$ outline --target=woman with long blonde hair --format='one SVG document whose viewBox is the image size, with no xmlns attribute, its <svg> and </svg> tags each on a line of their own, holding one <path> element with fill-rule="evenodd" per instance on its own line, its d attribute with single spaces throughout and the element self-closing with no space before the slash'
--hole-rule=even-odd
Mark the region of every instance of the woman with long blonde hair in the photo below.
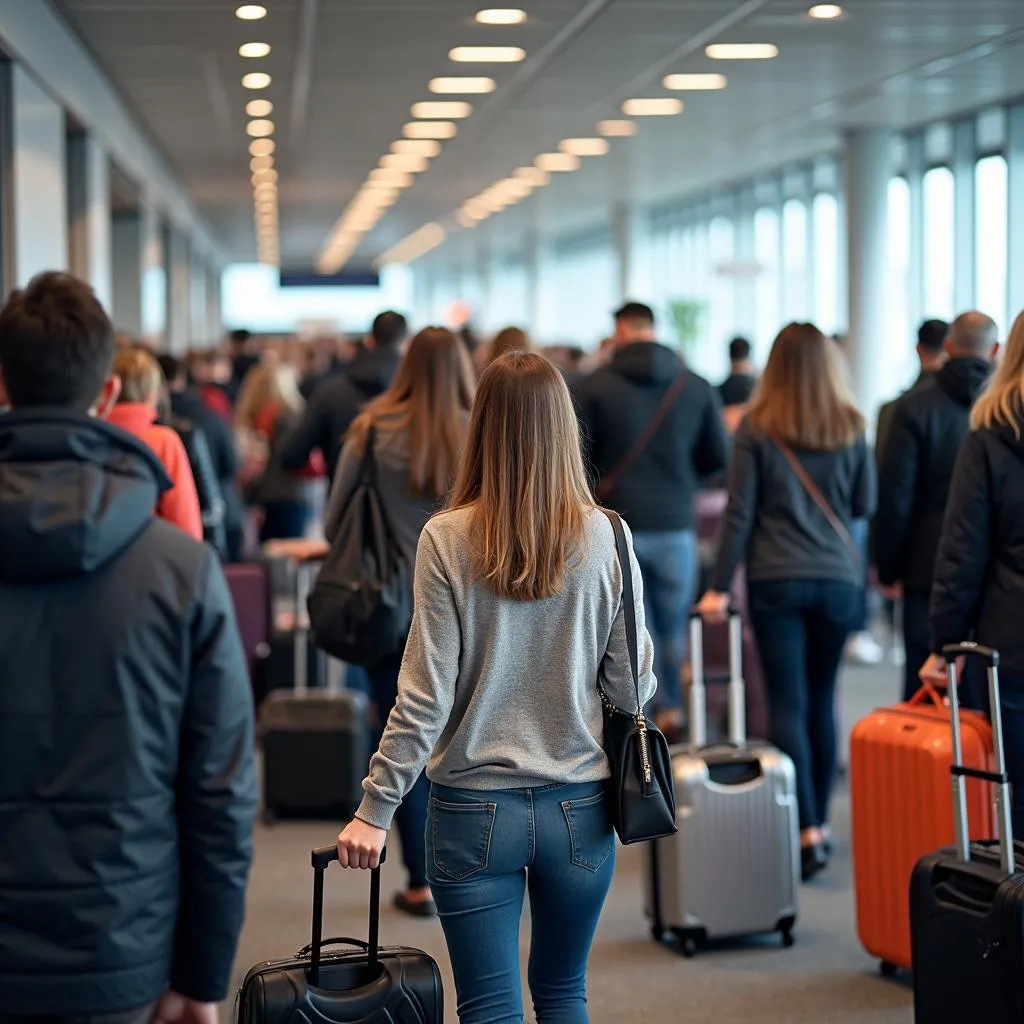
<svg viewBox="0 0 1024 1024">
<path fill-rule="evenodd" d="M 709 590 L 699 604 L 707 619 L 723 619 L 737 565 L 745 561 L 751 620 L 761 655 L 770 707 L 772 741 L 793 759 L 796 771 L 804 878 L 826 867 L 829 851 L 828 810 L 836 760 L 834 701 L 835 684 L 847 637 L 857 622 L 863 584 L 859 553 L 850 531 L 853 521 L 871 516 L 875 500 L 874 468 L 864 438 L 864 421 L 851 396 L 838 347 L 811 324 L 790 324 L 777 336 L 763 374 L 735 436 L 725 528 Z"/>
<path fill-rule="evenodd" d="M 356 488 L 367 444 L 372 440 L 378 490 L 392 536 L 407 565 L 413 566 L 422 527 L 448 496 L 465 441 L 474 391 L 472 367 L 464 345 L 449 329 L 430 327 L 421 330 L 412 340 L 390 388 L 369 403 L 349 429 L 341 453 L 325 519 L 325 535 L 330 542 L 336 539 L 347 504 Z M 394 898 L 397 908 L 420 917 L 436 913 L 428 884 L 424 836 L 430 788 L 422 774 L 412 787 L 396 816 L 408 881 L 407 888 Z M 386 722 L 396 703 L 402 650 L 367 669 L 381 727 Z"/>
<path fill-rule="evenodd" d="M 419 545 L 415 577 L 415 614 L 399 682 L 398 700 L 365 783 L 365 800 L 338 842 L 341 865 L 364 868 L 376 865 L 395 811 L 425 764 L 432 783 L 427 834 L 427 869 L 453 963 L 461 1024 L 523 1020 L 519 962 L 519 930 L 525 892 L 530 891 L 532 930 L 529 978 L 538 1023 L 586 1024 L 586 963 L 614 867 L 614 842 L 603 790 L 610 769 L 602 745 L 602 711 L 598 685 L 622 708 L 635 703 L 622 602 L 623 585 L 611 523 L 592 498 L 581 456 L 579 428 L 569 391 L 556 368 L 539 355 L 516 352 L 493 362 L 481 379 L 456 484 L 448 509 L 427 523 Z M 642 701 L 653 696 L 652 647 L 644 622 L 640 571 L 631 551 L 630 568 L 635 592 Z"/>
<path fill-rule="evenodd" d="M 941 652 L 943 645 L 973 639 L 999 651 L 1002 713 L 1007 768 L 1013 791 L 1013 831 L 1019 837 L 1024 835 L 1024 630 L 1020 627 L 1024 618 L 1024 312 L 1017 317 L 994 375 L 972 409 L 971 431 L 961 447 L 953 473 L 934 573 L 930 609 L 932 653 L 919 672 L 923 681 L 945 684 L 946 668 Z M 970 694 L 970 702 L 987 707 L 987 693 Z"/>
</svg>

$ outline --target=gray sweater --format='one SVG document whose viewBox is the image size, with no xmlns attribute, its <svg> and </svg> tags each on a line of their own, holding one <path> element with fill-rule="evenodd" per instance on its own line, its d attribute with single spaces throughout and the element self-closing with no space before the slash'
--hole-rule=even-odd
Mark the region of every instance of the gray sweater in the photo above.
<svg viewBox="0 0 1024 1024">
<path fill-rule="evenodd" d="M 398 699 L 364 784 L 365 795 L 356 817 L 372 825 L 388 829 L 397 808 L 425 765 L 429 779 L 439 784 L 473 790 L 501 790 L 602 780 L 610 773 L 602 745 L 602 711 L 597 684 L 624 710 L 635 711 L 636 698 L 630 671 L 622 606 L 622 585 L 612 528 L 603 512 L 589 514 L 587 546 L 579 566 L 569 573 L 562 593 L 546 600 L 523 602 L 498 597 L 488 585 L 472 577 L 468 540 L 469 510 L 458 510 L 435 516 L 423 530 L 416 559 L 414 617 L 399 680 Z M 629 538 L 635 596 L 642 700 L 645 704 L 655 692 L 652 643 L 644 621 L 642 580 Z"/>
<path fill-rule="evenodd" d="M 741 423 L 734 440 L 725 528 L 711 582 L 712 590 L 728 592 L 738 563 L 746 561 L 746 576 L 749 582 L 801 579 L 838 581 L 862 585 L 864 568 L 855 563 L 853 554 L 801 483 L 778 447 L 746 419 Z M 793 450 L 797 458 L 841 521 L 849 528 L 853 520 L 870 518 L 874 511 L 876 498 L 875 468 L 862 435 L 851 446 L 833 451 Z"/>
</svg>

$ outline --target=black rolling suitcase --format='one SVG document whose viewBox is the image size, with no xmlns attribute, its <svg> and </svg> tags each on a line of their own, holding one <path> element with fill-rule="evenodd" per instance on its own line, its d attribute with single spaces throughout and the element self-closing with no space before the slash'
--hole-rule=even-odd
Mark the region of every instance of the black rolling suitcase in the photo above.
<svg viewBox="0 0 1024 1024">
<path fill-rule="evenodd" d="M 263 753 L 263 816 L 268 824 L 279 818 L 327 819 L 341 821 L 352 817 L 362 797 L 362 781 L 369 766 L 369 701 L 363 693 L 339 687 L 335 673 L 328 673 L 328 687 L 314 690 L 307 687 L 309 623 L 304 611 L 315 564 L 307 562 L 297 567 L 293 690 L 272 690 L 261 705 L 259 722 Z"/>
<path fill-rule="evenodd" d="M 975 1021 L 987 1024 L 1020 1024 L 1024 1019 L 1024 872 L 1016 872 L 1016 865 L 1024 863 L 1024 844 L 1012 842 L 1010 788 L 1006 772 L 999 693 L 997 652 L 973 643 L 944 647 L 948 668 L 948 687 L 955 762 L 952 769 L 956 845 L 921 858 L 911 877 L 910 898 L 915 1024 Z M 955 659 L 962 655 L 980 657 L 987 663 L 996 769 L 995 773 L 963 767 Z M 998 840 L 969 842 L 965 781 L 968 776 L 995 783 Z"/>
<path fill-rule="evenodd" d="M 292 958 L 261 963 L 249 970 L 237 995 L 235 1021 L 241 1024 L 444 1024 L 443 984 L 436 962 L 423 951 L 404 947 L 379 948 L 380 869 L 371 872 L 369 943 L 345 938 L 322 939 L 324 870 L 338 856 L 335 846 L 312 851 L 314 875 L 312 942 Z M 358 947 L 355 951 L 321 952 L 326 946 L 339 944 Z"/>
</svg>

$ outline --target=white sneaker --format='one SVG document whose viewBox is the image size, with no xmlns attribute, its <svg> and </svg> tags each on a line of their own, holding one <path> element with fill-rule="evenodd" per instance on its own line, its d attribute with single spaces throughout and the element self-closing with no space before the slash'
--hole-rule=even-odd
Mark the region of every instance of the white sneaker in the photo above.
<svg viewBox="0 0 1024 1024">
<path fill-rule="evenodd" d="M 851 663 L 863 666 L 873 666 L 878 665 L 885 659 L 885 652 L 881 646 L 870 633 L 865 631 L 854 634 L 848 640 L 846 650 L 846 660 Z"/>
</svg>

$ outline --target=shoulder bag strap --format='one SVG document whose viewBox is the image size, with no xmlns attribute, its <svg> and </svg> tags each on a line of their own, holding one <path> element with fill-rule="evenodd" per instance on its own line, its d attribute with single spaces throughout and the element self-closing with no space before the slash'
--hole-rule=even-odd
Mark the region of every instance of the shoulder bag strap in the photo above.
<svg viewBox="0 0 1024 1024">
<path fill-rule="evenodd" d="M 850 551 L 855 569 L 859 569 L 861 560 L 859 549 L 847 527 L 835 512 L 793 451 L 784 443 L 776 441 L 775 445 L 786 459 L 797 478 L 805 490 L 826 517 L 830 525 Z"/>
<path fill-rule="evenodd" d="M 376 459 L 375 454 L 376 428 L 375 424 L 371 423 L 366 436 L 364 451 L 361 458 L 359 480 L 362 485 L 374 485 L 376 481 Z"/>
<path fill-rule="evenodd" d="M 644 431 L 624 457 L 620 461 L 599 483 L 597 488 L 598 496 L 604 499 L 611 495 L 624 475 L 648 447 L 668 413 L 675 404 L 689 376 L 688 371 L 683 368 L 674 380 L 658 405 L 647 424 Z"/>
<path fill-rule="evenodd" d="M 617 513 L 609 510 L 604 511 L 610 521 L 615 535 L 617 557 L 620 567 L 622 579 L 622 600 L 625 623 L 626 639 L 632 677 L 636 691 L 637 711 L 641 710 L 639 679 L 637 632 L 636 616 L 631 563 L 629 548 L 622 522 Z"/>
</svg>

